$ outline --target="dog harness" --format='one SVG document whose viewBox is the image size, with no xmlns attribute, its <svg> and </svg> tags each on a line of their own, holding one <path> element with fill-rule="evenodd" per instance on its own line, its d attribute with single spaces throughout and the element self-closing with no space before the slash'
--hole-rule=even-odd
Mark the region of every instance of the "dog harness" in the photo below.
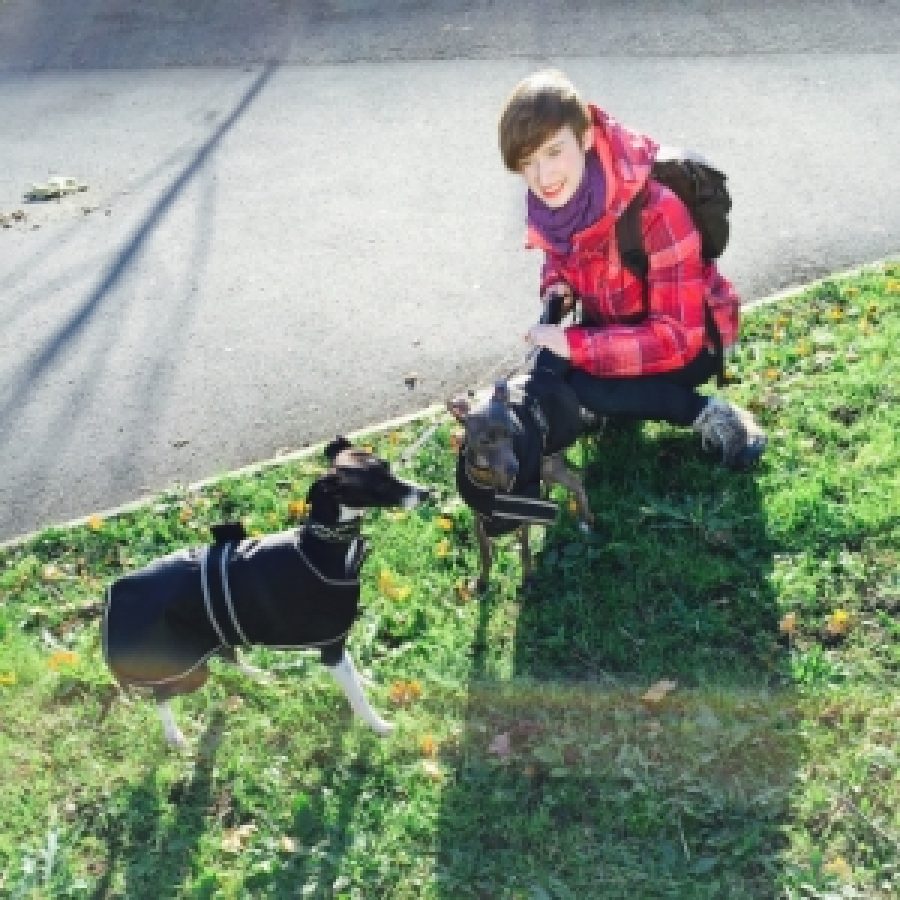
<svg viewBox="0 0 900 900">
<path fill-rule="evenodd" d="M 359 612 L 359 569 L 367 551 L 359 533 L 349 541 L 342 535 L 338 542 L 348 544 L 346 578 L 329 577 L 309 559 L 302 545 L 303 531 L 287 531 L 257 539 L 223 542 L 173 553 L 117 580 L 109 588 L 102 629 L 104 655 L 111 670 L 123 685 L 158 686 L 177 681 L 191 674 L 219 649 L 256 644 L 285 649 L 320 648 L 344 640 Z"/>
</svg>

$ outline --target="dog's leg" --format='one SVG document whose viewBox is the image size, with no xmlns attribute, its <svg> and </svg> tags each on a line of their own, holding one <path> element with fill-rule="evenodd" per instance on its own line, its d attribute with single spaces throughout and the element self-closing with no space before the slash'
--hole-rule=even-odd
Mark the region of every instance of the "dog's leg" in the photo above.
<svg viewBox="0 0 900 900">
<path fill-rule="evenodd" d="M 575 500 L 577 513 L 579 520 L 579 526 L 583 532 L 588 532 L 593 524 L 594 518 L 589 507 L 589 503 L 582 479 L 567 466 L 561 453 L 542 458 L 541 471 L 542 479 L 549 484 L 558 484 L 564 487 L 572 493 Z"/>
<path fill-rule="evenodd" d="M 489 581 L 489 577 L 492 564 L 492 553 L 490 539 L 487 535 L 482 517 L 476 514 L 475 517 L 475 529 L 479 551 L 480 565 L 481 568 L 479 577 L 474 586 L 476 591 L 481 592 L 487 588 Z"/>
<path fill-rule="evenodd" d="M 532 572 L 532 562 L 529 541 L 529 525 L 524 523 L 518 528 L 520 547 L 520 557 L 523 583 L 529 578 Z"/>
<path fill-rule="evenodd" d="M 180 751 L 187 751 L 187 742 L 183 734 L 177 725 L 168 699 L 157 703 L 157 710 L 161 720 L 166 740 L 171 747 Z"/>
<path fill-rule="evenodd" d="M 343 690 L 354 713 L 370 726 L 377 734 L 384 736 L 390 733 L 394 725 L 384 720 L 373 710 L 364 694 L 359 676 L 351 656 L 345 649 L 339 662 L 328 667 L 331 673 Z"/>
</svg>

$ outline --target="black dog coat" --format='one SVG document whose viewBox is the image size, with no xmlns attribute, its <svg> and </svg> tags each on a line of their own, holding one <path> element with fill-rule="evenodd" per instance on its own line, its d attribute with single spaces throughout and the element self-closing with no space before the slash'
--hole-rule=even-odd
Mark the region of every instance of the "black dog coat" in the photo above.
<svg viewBox="0 0 900 900">
<path fill-rule="evenodd" d="M 458 454 L 456 474 L 457 489 L 464 502 L 482 517 L 486 535 L 496 537 L 512 531 L 524 522 L 537 522 L 547 524 L 556 518 L 557 505 L 540 499 L 541 465 L 542 458 L 560 452 L 569 446 L 594 423 L 586 421 L 574 391 L 558 370 L 548 367 L 552 359 L 546 351 L 542 351 L 522 388 L 523 400 L 510 403 L 509 407 L 519 425 L 513 433 L 513 451 L 519 464 L 519 469 L 509 495 L 478 484 L 467 473 L 465 463 L 465 448 Z"/>
<path fill-rule="evenodd" d="M 342 643 L 359 612 L 359 569 L 363 555 L 362 538 L 355 537 L 346 579 L 326 578 L 307 557 L 301 546 L 302 530 L 292 530 L 255 539 L 227 540 L 243 532 L 219 526 L 214 545 L 175 552 L 115 581 L 109 590 L 102 632 L 104 653 L 110 669 L 123 685 L 164 686 L 187 677 L 220 648 L 254 644 L 285 648 L 322 647 L 325 660 L 329 645 L 337 645 L 336 663 Z"/>
</svg>

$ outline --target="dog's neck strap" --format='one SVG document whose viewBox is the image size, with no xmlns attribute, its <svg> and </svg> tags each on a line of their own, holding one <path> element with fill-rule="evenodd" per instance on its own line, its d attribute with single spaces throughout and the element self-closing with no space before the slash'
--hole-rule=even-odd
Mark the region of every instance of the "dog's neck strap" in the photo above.
<svg viewBox="0 0 900 900">
<path fill-rule="evenodd" d="M 321 522 L 314 520 L 307 521 L 306 528 L 312 536 L 330 543 L 347 543 L 359 536 L 360 526 L 359 518 L 332 525 L 326 525 Z"/>
</svg>

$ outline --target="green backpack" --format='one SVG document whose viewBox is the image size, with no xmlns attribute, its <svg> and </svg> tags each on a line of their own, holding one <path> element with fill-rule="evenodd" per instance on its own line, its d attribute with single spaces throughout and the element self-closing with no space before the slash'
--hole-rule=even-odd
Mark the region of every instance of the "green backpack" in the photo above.
<svg viewBox="0 0 900 900">
<path fill-rule="evenodd" d="M 686 151 L 677 151 L 672 155 L 654 162 L 650 175 L 651 179 L 669 188 L 679 197 L 688 210 L 702 240 L 701 256 L 707 262 L 720 257 L 729 239 L 728 216 L 732 203 L 726 184 L 726 176 L 703 159 Z M 640 213 L 647 200 L 648 192 L 646 186 L 626 208 L 616 223 L 616 234 L 622 264 L 643 282 L 644 315 L 649 312 L 649 259 L 643 245 Z M 739 329 L 740 313 L 738 300 L 706 298 L 704 305 L 707 331 L 718 362 L 717 382 L 720 386 L 731 380 L 725 376 L 724 350 L 736 342 Z"/>
</svg>

